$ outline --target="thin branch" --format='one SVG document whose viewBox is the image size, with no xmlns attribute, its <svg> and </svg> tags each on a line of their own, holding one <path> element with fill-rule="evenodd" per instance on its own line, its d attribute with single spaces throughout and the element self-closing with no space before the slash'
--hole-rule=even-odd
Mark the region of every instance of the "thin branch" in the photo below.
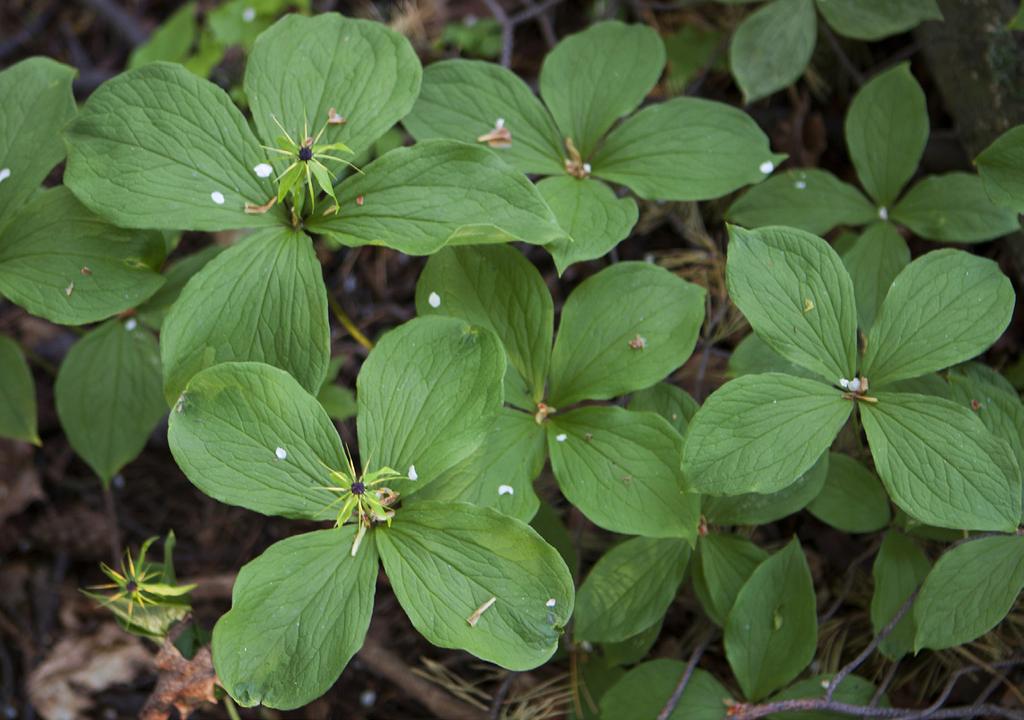
<svg viewBox="0 0 1024 720">
<path fill-rule="evenodd" d="M 890 620 L 861 653 L 846 665 L 842 667 L 832 679 L 826 690 L 825 701 L 831 701 L 836 689 L 843 681 L 848 676 L 864 663 L 877 648 L 881 642 L 891 634 L 910 609 L 918 594 L 920 585 L 908 597 Z"/>
<path fill-rule="evenodd" d="M 489 716 L 490 720 L 497 720 L 500 718 L 501 710 L 507 698 L 512 683 L 519 672 L 508 672 L 504 678 L 493 698 L 490 709 Z"/>
<path fill-rule="evenodd" d="M 511 64 L 514 40 L 514 31 L 515 27 L 504 9 L 497 0 L 483 0 L 496 21 L 501 25 L 502 35 L 502 49 L 500 57 L 500 64 L 504 67 L 509 68 Z"/>
<path fill-rule="evenodd" d="M 335 317 L 358 343 L 368 350 L 372 350 L 374 346 L 373 342 L 363 334 L 347 314 L 336 299 L 328 292 L 327 298 L 331 309 Z"/>
<path fill-rule="evenodd" d="M 858 87 L 863 86 L 865 79 L 864 75 L 858 69 L 843 49 L 840 42 L 826 22 L 819 22 L 823 33 L 844 69 L 850 74 Z"/>
<path fill-rule="evenodd" d="M 702 656 L 706 650 L 713 636 L 713 631 L 708 631 L 694 650 L 680 679 L 672 694 L 659 714 L 656 720 L 668 720 L 676 708 Z"/>
</svg>

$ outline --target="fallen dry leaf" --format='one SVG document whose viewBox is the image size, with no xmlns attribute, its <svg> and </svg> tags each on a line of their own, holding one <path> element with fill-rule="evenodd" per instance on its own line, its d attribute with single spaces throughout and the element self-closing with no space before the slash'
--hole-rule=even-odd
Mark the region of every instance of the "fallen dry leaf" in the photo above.
<svg viewBox="0 0 1024 720">
<path fill-rule="evenodd" d="M 153 658 L 140 639 L 126 633 L 111 621 L 101 626 L 95 633 L 66 637 L 55 645 L 41 664 L 33 670 L 28 679 L 28 691 L 30 699 L 39 715 L 47 720 L 76 720 L 87 716 L 86 712 L 93 707 L 92 696 L 114 685 L 130 683 L 142 671 L 152 671 Z"/>
<path fill-rule="evenodd" d="M 215 703 L 214 686 L 216 679 L 209 647 L 205 646 L 199 649 L 191 660 L 186 660 L 170 640 L 166 639 L 154 662 L 159 674 L 157 684 L 140 713 L 141 720 L 168 720 L 172 707 L 176 709 L 180 718 L 186 718 L 203 703 Z"/>
</svg>

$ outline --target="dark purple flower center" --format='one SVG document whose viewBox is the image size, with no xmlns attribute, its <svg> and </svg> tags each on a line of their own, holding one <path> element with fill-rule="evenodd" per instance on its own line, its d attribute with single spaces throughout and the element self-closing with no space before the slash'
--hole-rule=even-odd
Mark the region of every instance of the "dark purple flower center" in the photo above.
<svg viewBox="0 0 1024 720">
<path fill-rule="evenodd" d="M 138 588 L 137 583 L 133 580 L 126 583 L 126 590 L 129 592 L 135 592 Z"/>
<path fill-rule="evenodd" d="M 313 150 L 309 147 L 304 146 L 299 149 L 298 155 L 299 159 L 303 161 L 307 161 L 311 160 L 313 156 Z"/>
<path fill-rule="evenodd" d="M 362 495 L 365 491 L 365 487 L 364 483 L 360 481 L 357 481 L 352 483 L 350 490 L 352 494 L 357 495 Z"/>
</svg>

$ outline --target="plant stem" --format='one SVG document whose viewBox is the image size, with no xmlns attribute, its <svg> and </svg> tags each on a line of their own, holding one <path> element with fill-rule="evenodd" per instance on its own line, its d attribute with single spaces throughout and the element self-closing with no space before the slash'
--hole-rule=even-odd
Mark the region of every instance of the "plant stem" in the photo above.
<svg viewBox="0 0 1024 720">
<path fill-rule="evenodd" d="M 375 344 L 362 333 L 343 309 L 338 301 L 328 293 L 328 301 L 331 309 L 335 317 L 345 328 L 349 333 L 357 342 L 368 350 L 372 350 Z"/>
</svg>

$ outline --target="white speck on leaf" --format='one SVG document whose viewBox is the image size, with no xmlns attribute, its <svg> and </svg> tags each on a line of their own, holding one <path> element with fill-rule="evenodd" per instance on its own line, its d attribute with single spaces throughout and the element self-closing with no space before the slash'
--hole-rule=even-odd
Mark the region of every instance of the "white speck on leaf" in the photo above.
<svg viewBox="0 0 1024 720">
<path fill-rule="evenodd" d="M 288 457 L 287 452 L 283 447 L 277 447 L 275 450 L 275 455 L 278 460 L 284 460 Z"/>
<path fill-rule="evenodd" d="M 759 165 L 759 169 L 761 173 L 767 175 L 772 173 L 775 168 L 775 166 L 773 162 L 769 160 L 763 162 Z"/>
<path fill-rule="evenodd" d="M 845 389 L 849 389 L 850 385 L 850 381 L 848 379 L 844 378 L 840 378 L 838 382 L 838 383 L 841 387 Z"/>
<path fill-rule="evenodd" d="M 210 196 L 214 203 L 221 205 L 225 204 L 225 199 L 223 194 L 218 191 L 213 191 Z"/>
<path fill-rule="evenodd" d="M 0 169 L 0 182 L 2 182 L 11 176 L 11 172 L 10 168 L 6 168 Z"/>
<path fill-rule="evenodd" d="M 431 307 L 436 308 L 440 307 L 441 303 L 441 299 L 439 295 L 435 292 L 431 292 L 428 297 L 428 302 Z"/>
<path fill-rule="evenodd" d="M 549 598 L 551 599 L 547 600 L 546 605 L 549 608 L 554 608 L 556 605 L 556 599 L 554 598 Z"/>
<path fill-rule="evenodd" d="M 124 324 L 125 329 L 130 332 L 135 330 L 137 327 L 137 320 L 134 318 L 128 318 Z"/>
<path fill-rule="evenodd" d="M 65 293 L 67 297 L 70 297 L 74 289 L 74 283 L 73 281 L 69 283 L 69 284 L 65 289 Z"/>
<path fill-rule="evenodd" d="M 503 484 L 499 486 L 498 491 L 499 496 L 504 495 L 513 495 L 515 491 L 512 486 Z"/>
<path fill-rule="evenodd" d="M 803 180 L 797 180 L 794 184 L 794 186 L 797 190 L 801 190 L 806 189 L 807 185 L 805 181 Z"/>
<path fill-rule="evenodd" d="M 503 128 L 505 124 L 505 119 L 502 117 L 498 117 L 495 123 L 495 128 L 497 129 L 501 129 Z"/>
<path fill-rule="evenodd" d="M 249 23 L 254 21 L 256 17 L 256 11 L 254 7 L 246 7 L 242 13 L 242 18 L 244 22 Z"/>
<path fill-rule="evenodd" d="M 849 381 L 849 389 L 853 392 L 860 392 L 862 384 L 860 378 L 855 378 Z"/>
<path fill-rule="evenodd" d="M 416 470 L 415 465 L 410 465 L 408 471 L 407 475 L 408 479 L 413 481 L 418 480 L 418 475 Z"/>
<path fill-rule="evenodd" d="M 261 178 L 265 178 L 270 176 L 273 171 L 273 167 L 268 163 L 260 163 L 253 168 L 256 175 Z"/>
<path fill-rule="evenodd" d="M 563 433 L 556 435 L 556 441 L 560 443 L 565 442 L 567 439 L 567 434 Z"/>
<path fill-rule="evenodd" d="M 592 167 L 590 163 L 584 163 L 582 167 L 585 174 L 590 174 L 592 170 Z"/>
<path fill-rule="evenodd" d="M 878 209 L 878 216 L 882 221 L 888 220 L 889 215 L 886 207 L 884 205 Z"/>
</svg>

